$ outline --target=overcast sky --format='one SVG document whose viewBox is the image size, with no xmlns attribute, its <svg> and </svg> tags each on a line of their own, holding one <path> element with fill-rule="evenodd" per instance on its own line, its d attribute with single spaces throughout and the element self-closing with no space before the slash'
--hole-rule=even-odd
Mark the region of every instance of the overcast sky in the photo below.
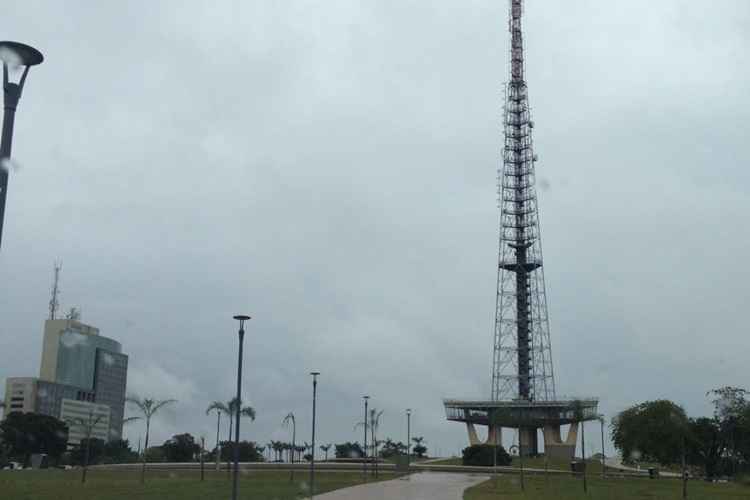
<svg viewBox="0 0 750 500">
<path fill-rule="evenodd" d="M 128 392 L 180 401 L 151 426 L 154 444 L 183 431 L 214 441 L 215 419 L 203 414 L 211 400 L 229 400 L 235 388 L 237 336 L 232 314 L 252 314 L 247 334 L 244 395 L 257 410 L 257 422 L 243 425 L 244 439 L 288 439 L 280 420 L 291 410 L 298 416 L 300 440 L 310 439 L 310 370 L 320 369 L 318 442 L 359 440 L 363 393 L 384 412 L 380 435 L 405 440 L 405 407 L 414 408 L 413 434 L 425 436 L 431 452 L 454 453 L 467 444 L 464 426 L 445 421 L 441 397 L 489 397 L 497 253 L 496 169 L 500 163 L 502 86 L 508 75 L 507 1 L 150 1 L 110 2 L 18 0 L 4 3 L 1 38 L 30 43 L 44 52 L 46 61 L 31 71 L 17 115 L 14 153 L 0 263 L 0 376 L 37 376 L 54 259 L 63 260 L 61 303 L 82 308 L 84 320 L 121 342 L 130 359 Z M 745 0 L 699 1 L 529 0 L 526 8 L 527 70 L 533 115 L 552 342 L 558 393 L 600 396 L 602 411 L 609 416 L 631 404 L 654 398 L 672 398 L 694 415 L 709 413 L 705 391 L 724 384 L 747 386 L 750 176 L 746 126 L 750 119 L 750 4 Z M 143 427 L 133 423 L 126 434 L 135 445 Z"/>
</svg>

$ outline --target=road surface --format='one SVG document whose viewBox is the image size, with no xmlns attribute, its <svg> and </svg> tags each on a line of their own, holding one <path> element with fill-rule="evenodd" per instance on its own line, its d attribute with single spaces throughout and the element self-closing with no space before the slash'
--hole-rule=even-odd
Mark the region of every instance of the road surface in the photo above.
<svg viewBox="0 0 750 500">
<path fill-rule="evenodd" d="M 320 495 L 314 496 L 318 500 L 462 500 L 464 490 L 488 479 L 487 476 L 471 474 L 445 473 L 436 473 L 427 472 L 414 474 L 392 480 L 365 484 L 343 489 Z"/>
</svg>

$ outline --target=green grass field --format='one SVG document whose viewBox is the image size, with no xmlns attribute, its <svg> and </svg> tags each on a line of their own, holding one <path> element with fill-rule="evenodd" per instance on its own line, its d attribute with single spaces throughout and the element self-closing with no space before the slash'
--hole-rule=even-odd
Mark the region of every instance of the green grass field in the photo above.
<svg viewBox="0 0 750 500">
<path fill-rule="evenodd" d="M 206 472 L 206 480 L 201 483 L 198 471 L 173 471 L 147 472 L 145 485 L 140 485 L 138 472 L 117 472 L 89 470 L 86 484 L 81 484 L 79 471 L 44 470 L 40 471 L 0 471 L 0 498 L 11 500 L 208 500 L 225 499 L 231 497 L 231 481 L 227 479 L 226 472 Z M 290 482 L 290 472 L 286 471 L 242 472 L 240 483 L 240 498 L 247 499 L 289 500 L 296 499 L 308 492 L 309 473 L 295 470 L 295 480 Z M 320 493 L 361 483 L 362 475 L 358 472 L 318 472 L 316 476 L 316 492 Z M 380 479 L 392 479 L 394 474 L 381 474 Z"/>
<path fill-rule="evenodd" d="M 547 483 L 543 475 L 536 475 L 532 477 L 526 477 L 526 491 L 521 491 L 519 475 L 501 475 L 495 488 L 495 480 L 491 479 L 466 491 L 463 500 L 578 500 L 582 499 L 603 500 L 680 500 L 682 496 L 682 483 L 678 480 L 661 479 L 655 480 L 635 478 L 606 480 L 596 477 L 588 478 L 588 494 L 583 493 L 582 480 L 567 476 L 550 476 Z M 736 484 L 714 484 L 701 481 L 689 481 L 688 486 L 688 500 L 746 500 L 750 498 L 750 487 Z"/>
<path fill-rule="evenodd" d="M 541 469 L 545 469 L 545 460 L 543 456 L 523 459 L 523 464 L 525 468 Z M 555 470 L 570 471 L 570 463 L 566 461 L 560 461 L 550 460 L 547 467 L 551 470 Z M 594 460 L 587 460 L 587 470 L 589 474 L 600 474 L 602 469 L 601 462 Z M 455 457 L 433 462 L 432 465 L 462 465 L 462 458 Z M 511 466 L 517 468 L 522 464 L 518 457 L 514 457 Z"/>
</svg>

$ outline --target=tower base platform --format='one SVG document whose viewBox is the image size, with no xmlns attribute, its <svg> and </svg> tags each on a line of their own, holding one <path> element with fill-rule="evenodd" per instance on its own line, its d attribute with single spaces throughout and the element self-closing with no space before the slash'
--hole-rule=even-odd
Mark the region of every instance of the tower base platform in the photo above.
<svg viewBox="0 0 750 500">
<path fill-rule="evenodd" d="M 563 460 L 572 460 L 575 454 L 579 423 L 598 419 L 598 399 L 594 398 L 545 401 L 514 400 L 510 401 L 444 399 L 447 420 L 466 423 L 470 445 L 502 443 L 502 428 L 519 429 L 519 452 L 525 456 L 533 456 L 539 454 L 538 429 L 542 430 L 545 453 L 551 458 Z M 479 439 L 476 430 L 476 425 L 488 426 L 488 438 L 483 444 Z M 566 438 L 562 439 L 561 428 L 564 424 L 570 426 Z"/>
</svg>

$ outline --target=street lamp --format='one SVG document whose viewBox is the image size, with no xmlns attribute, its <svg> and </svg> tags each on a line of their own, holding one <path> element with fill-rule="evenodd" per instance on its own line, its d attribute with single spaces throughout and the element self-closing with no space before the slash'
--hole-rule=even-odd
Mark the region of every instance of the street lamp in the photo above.
<svg viewBox="0 0 750 500">
<path fill-rule="evenodd" d="M 11 158 L 11 150 L 15 113 L 30 67 L 43 62 L 43 55 L 37 49 L 21 43 L 9 41 L 0 41 L 0 59 L 3 63 L 3 74 L 4 108 L 2 134 L 0 145 L 0 246 L 2 241 L 2 233 L 9 175 L 6 163 Z M 10 82 L 10 72 L 16 73 L 23 67 L 20 77 L 17 82 Z"/>
<path fill-rule="evenodd" d="M 314 486 L 315 485 L 314 480 L 315 454 L 315 434 L 316 412 L 316 399 L 317 377 L 321 372 L 314 371 L 309 373 L 313 378 L 313 400 L 312 423 L 312 442 L 311 457 L 310 480 L 310 485 L 311 499 L 313 498 L 315 493 Z"/>
<path fill-rule="evenodd" d="M 602 458 L 601 456 L 602 466 L 602 477 L 606 479 L 606 467 L 604 441 L 604 427 L 605 415 L 601 414 L 597 416 L 601 426 L 601 452 Z"/>
<path fill-rule="evenodd" d="M 367 433 L 368 425 L 367 427 L 368 411 L 368 401 L 370 397 L 369 395 L 363 396 L 364 404 L 364 445 L 363 452 L 364 456 L 363 463 L 363 474 L 366 482 L 367 476 Z"/>
<path fill-rule="evenodd" d="M 410 466 L 410 419 L 412 410 L 409 407 L 406 411 L 407 419 L 407 468 L 411 467 Z"/>
<path fill-rule="evenodd" d="M 240 426 L 241 398 L 241 383 L 242 371 L 243 343 L 245 331 L 244 326 L 245 321 L 252 319 L 246 315 L 236 315 L 232 318 L 240 322 L 239 331 L 239 350 L 238 361 L 237 390 L 236 399 L 237 403 L 235 411 L 235 432 L 234 455 L 234 472 L 232 492 L 232 500 L 237 500 L 238 490 L 239 464 L 239 444 Z"/>
</svg>

